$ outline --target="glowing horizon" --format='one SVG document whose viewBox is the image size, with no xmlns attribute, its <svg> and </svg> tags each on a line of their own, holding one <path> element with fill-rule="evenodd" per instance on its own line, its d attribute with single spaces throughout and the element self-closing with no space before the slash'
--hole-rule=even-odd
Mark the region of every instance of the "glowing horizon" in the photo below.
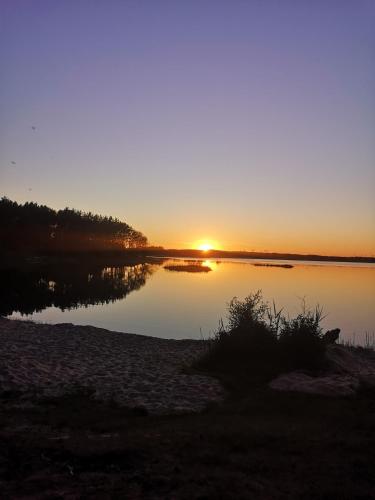
<svg viewBox="0 0 375 500">
<path fill-rule="evenodd" d="M 182 241 L 159 242 L 154 245 L 156 246 L 160 245 L 166 249 L 187 250 L 201 250 L 207 252 L 208 250 L 237 251 L 264 253 L 285 253 L 307 255 L 319 255 L 345 257 L 375 257 L 375 251 L 369 247 L 367 253 L 365 249 L 361 252 L 356 245 L 349 241 L 345 245 L 346 251 L 342 251 L 343 244 L 339 241 L 330 245 L 324 245 L 323 241 L 319 242 L 316 238 L 311 238 L 304 244 L 298 241 L 298 237 L 296 236 L 288 243 L 277 243 L 265 245 L 255 243 L 255 239 L 247 244 L 228 241 L 218 239 L 195 239 L 193 238 L 189 241 Z M 268 239 L 268 243 L 272 240 L 272 234 Z M 150 240 L 151 245 L 155 244 Z"/>
<path fill-rule="evenodd" d="M 220 249 L 218 243 L 213 241 L 209 239 L 200 239 L 202 240 L 198 240 L 192 245 L 192 249 L 195 249 L 200 250 L 206 252 L 213 249 L 218 250 Z"/>
<path fill-rule="evenodd" d="M 152 242 L 150 246 L 160 246 L 167 250 L 200 250 L 203 255 L 209 251 L 244 252 L 265 253 L 288 254 L 311 255 L 331 256 L 342 257 L 356 257 L 360 258 L 364 257 L 375 258 L 375 252 L 364 252 L 354 251 L 340 252 L 337 250 L 327 248 L 326 250 L 318 249 L 310 249 L 314 247 L 287 247 L 289 246 L 270 248 L 253 247 L 248 246 L 236 247 L 235 245 L 231 245 L 224 247 L 222 246 L 206 248 L 198 247 L 193 243 L 190 245 L 176 244 L 165 244 L 153 245 Z"/>
</svg>

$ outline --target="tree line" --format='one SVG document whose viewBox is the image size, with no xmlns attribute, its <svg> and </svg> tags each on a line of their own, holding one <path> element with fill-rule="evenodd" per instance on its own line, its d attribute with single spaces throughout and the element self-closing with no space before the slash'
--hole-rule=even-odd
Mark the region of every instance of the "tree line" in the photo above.
<svg viewBox="0 0 375 500">
<path fill-rule="evenodd" d="M 49 207 L 32 202 L 21 204 L 4 197 L 0 201 L 0 251 L 15 251 L 25 253 L 119 250 L 143 247 L 147 246 L 147 238 L 140 232 L 134 229 L 128 224 L 110 216 L 103 216 L 68 208 L 57 211 Z"/>
</svg>

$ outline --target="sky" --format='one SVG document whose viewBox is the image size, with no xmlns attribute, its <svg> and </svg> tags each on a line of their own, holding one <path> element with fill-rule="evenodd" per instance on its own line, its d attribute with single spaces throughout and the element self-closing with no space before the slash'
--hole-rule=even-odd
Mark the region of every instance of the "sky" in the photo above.
<svg viewBox="0 0 375 500">
<path fill-rule="evenodd" d="M 220 249 L 375 256 L 375 2 L 371 0 L 274 0 L 179 0 L 1 0 L 0 15 L 0 194 L 19 202 L 34 201 L 56 208 L 70 207 L 118 217 L 144 233 L 152 244 L 173 248 L 191 248 L 205 241 Z"/>
</svg>

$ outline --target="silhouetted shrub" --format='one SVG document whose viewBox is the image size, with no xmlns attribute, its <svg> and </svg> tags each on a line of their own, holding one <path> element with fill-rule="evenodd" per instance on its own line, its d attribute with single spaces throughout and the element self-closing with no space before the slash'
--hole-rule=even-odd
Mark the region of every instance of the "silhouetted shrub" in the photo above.
<svg viewBox="0 0 375 500">
<path fill-rule="evenodd" d="M 320 324 L 323 317 L 322 309 L 317 306 L 314 311 L 308 310 L 303 303 L 303 310 L 296 318 L 290 319 L 281 318 L 281 327 L 278 339 L 281 363 L 284 369 L 317 369 L 321 367 L 323 362 L 326 345 L 323 339 L 323 333 Z"/>
<path fill-rule="evenodd" d="M 298 369 L 317 370 L 324 364 L 325 344 L 320 323 L 323 318 L 322 309 L 318 307 L 313 311 L 307 309 L 303 303 L 302 311 L 297 317 L 290 319 L 282 315 L 282 311 L 277 311 L 274 303 L 272 308 L 263 300 L 261 290 L 249 295 L 242 301 L 235 296 L 228 305 L 228 321 L 225 327 L 222 320 L 218 329 L 209 341 L 209 351 L 195 364 L 198 368 L 215 372 L 240 376 L 258 376 L 267 378 L 283 372 Z"/>
</svg>

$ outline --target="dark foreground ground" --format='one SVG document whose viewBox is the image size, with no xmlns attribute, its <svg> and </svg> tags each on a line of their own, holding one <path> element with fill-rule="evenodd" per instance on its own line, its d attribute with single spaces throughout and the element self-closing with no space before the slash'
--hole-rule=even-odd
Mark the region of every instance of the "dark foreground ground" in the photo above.
<svg viewBox="0 0 375 500">
<path fill-rule="evenodd" d="M 0 498 L 59 499 L 94 498 L 199 499 L 243 498 L 260 499 L 375 499 L 375 397 L 371 394 L 362 394 L 354 398 L 336 399 L 274 392 L 270 390 L 253 388 L 247 396 L 233 397 L 220 408 L 212 408 L 201 414 L 155 417 L 139 414 L 115 407 L 104 406 L 81 394 L 42 402 L 35 408 L 17 408 L 17 394 L 2 393 L 0 423 Z"/>
</svg>

